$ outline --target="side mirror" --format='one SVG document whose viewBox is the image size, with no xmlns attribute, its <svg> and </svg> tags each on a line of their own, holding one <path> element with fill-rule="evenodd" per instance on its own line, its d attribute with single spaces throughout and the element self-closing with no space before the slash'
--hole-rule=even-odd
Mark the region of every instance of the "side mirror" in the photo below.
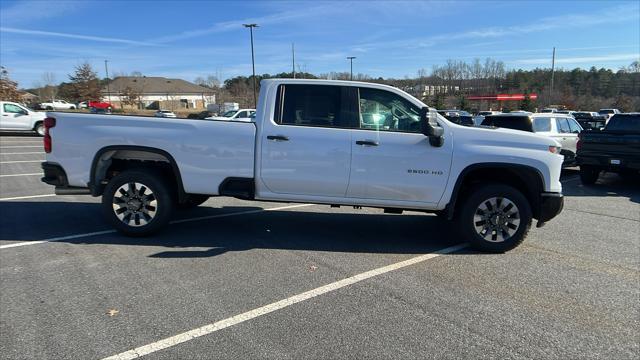
<svg viewBox="0 0 640 360">
<path fill-rule="evenodd" d="M 438 125 L 436 120 L 437 114 L 436 110 L 431 110 L 427 107 L 423 107 L 420 112 L 420 120 L 421 130 L 422 134 L 428 137 L 431 146 L 437 147 L 441 147 L 444 143 L 444 129 Z"/>
</svg>

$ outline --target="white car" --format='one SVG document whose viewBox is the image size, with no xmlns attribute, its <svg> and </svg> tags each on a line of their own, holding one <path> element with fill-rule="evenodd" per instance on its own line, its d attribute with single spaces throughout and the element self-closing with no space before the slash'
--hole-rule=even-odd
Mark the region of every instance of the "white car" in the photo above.
<svg viewBox="0 0 640 360">
<path fill-rule="evenodd" d="M 44 135 L 44 129 L 43 122 L 46 117 L 46 113 L 31 110 L 20 104 L 14 102 L 0 101 L 0 130 L 17 131 L 34 131 L 40 135 Z"/>
<path fill-rule="evenodd" d="M 66 110 L 75 109 L 77 108 L 75 104 L 69 103 L 64 100 L 55 100 L 51 102 L 44 102 L 40 104 L 40 108 L 47 110 Z"/>
<path fill-rule="evenodd" d="M 104 117 L 88 114 L 51 113 L 45 144 L 44 182 L 56 186 L 56 194 L 90 194 L 101 197 L 104 214 L 112 226 L 122 233 L 132 236 L 150 235 L 169 223 L 175 207 L 198 206 L 210 196 L 229 196 L 249 200 L 375 207 L 396 214 L 411 210 L 441 214 L 442 218 L 455 219 L 460 240 L 486 251 L 503 252 L 518 246 L 525 238 L 535 218 L 540 226 L 560 213 L 563 205 L 562 186 L 559 180 L 563 158 L 559 153 L 560 143 L 548 137 L 516 130 L 463 126 L 450 122 L 416 98 L 399 89 L 381 84 L 332 80 L 271 79 L 262 81 L 255 122 L 163 119 L 129 116 Z M 438 234 L 416 234 L 416 238 L 437 238 Z"/>
<path fill-rule="evenodd" d="M 168 118 L 175 118 L 177 117 L 172 111 L 168 110 L 159 110 L 155 112 L 155 117 Z"/>
<path fill-rule="evenodd" d="M 605 117 L 605 121 L 608 122 L 611 117 L 616 114 L 620 114 L 621 113 L 620 110 L 616 109 L 600 109 L 598 112 L 598 114 Z"/>
<path fill-rule="evenodd" d="M 238 121 L 243 121 L 248 122 L 253 121 L 256 111 L 255 109 L 240 109 L 238 110 L 232 110 L 225 112 L 222 116 L 207 117 L 206 120 L 217 120 Z"/>
</svg>

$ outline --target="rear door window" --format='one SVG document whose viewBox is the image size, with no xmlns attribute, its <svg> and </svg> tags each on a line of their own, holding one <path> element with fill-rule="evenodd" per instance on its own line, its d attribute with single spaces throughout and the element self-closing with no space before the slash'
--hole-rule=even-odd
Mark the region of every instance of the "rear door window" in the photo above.
<svg viewBox="0 0 640 360">
<path fill-rule="evenodd" d="M 350 116 L 343 109 L 343 99 L 346 91 L 341 86 L 323 85 L 289 84 L 279 86 L 278 93 L 278 100 L 276 106 L 276 123 L 283 125 L 308 126 L 315 127 L 330 127 L 345 128 L 350 127 L 351 123 Z"/>
<path fill-rule="evenodd" d="M 533 121 L 533 128 L 534 132 L 550 132 L 551 130 L 551 119 L 549 118 L 535 118 Z"/>
</svg>

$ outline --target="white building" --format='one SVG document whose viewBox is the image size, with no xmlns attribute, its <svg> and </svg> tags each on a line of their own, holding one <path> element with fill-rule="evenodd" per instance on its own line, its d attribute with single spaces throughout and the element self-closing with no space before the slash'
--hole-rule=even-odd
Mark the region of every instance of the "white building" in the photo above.
<svg viewBox="0 0 640 360">
<path fill-rule="evenodd" d="M 181 79 L 172 79 L 161 77 L 144 77 L 117 77 L 102 89 L 103 101 L 111 102 L 117 108 L 127 107 L 132 108 L 161 109 L 169 109 L 173 110 L 182 109 L 206 109 L 208 104 L 214 104 L 216 100 L 215 91 L 211 89 L 191 83 Z"/>
</svg>

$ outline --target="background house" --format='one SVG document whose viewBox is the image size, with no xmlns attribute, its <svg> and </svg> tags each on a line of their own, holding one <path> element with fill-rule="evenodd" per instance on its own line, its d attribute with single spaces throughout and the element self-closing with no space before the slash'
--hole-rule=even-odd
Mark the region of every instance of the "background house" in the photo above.
<svg viewBox="0 0 640 360">
<path fill-rule="evenodd" d="M 204 109 L 209 104 L 215 103 L 216 97 L 214 90 L 209 88 L 197 85 L 181 79 L 172 79 L 161 77 L 143 77 L 117 77 L 102 89 L 102 100 L 111 102 L 117 108 L 158 109 L 168 109 L 172 110 L 187 109 Z"/>
</svg>

